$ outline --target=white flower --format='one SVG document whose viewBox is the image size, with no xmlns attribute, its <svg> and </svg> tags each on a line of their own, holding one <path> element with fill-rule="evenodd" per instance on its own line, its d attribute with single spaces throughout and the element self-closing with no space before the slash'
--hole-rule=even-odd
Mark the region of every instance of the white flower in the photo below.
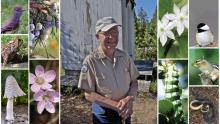
<svg viewBox="0 0 220 124">
<path fill-rule="evenodd" d="M 165 15 L 166 17 L 167 18 L 172 21 L 173 21 L 174 25 L 177 27 L 177 31 L 180 36 L 183 32 L 184 30 L 184 28 L 185 26 L 188 30 L 188 6 L 187 4 L 181 8 L 181 11 L 180 9 L 175 3 L 173 9 L 174 13 L 175 14 L 167 14 Z"/>
<path fill-rule="evenodd" d="M 167 41 L 167 37 L 168 37 L 175 40 L 175 38 L 173 32 L 170 30 L 172 30 L 174 26 L 172 22 L 168 22 L 170 21 L 164 16 L 163 15 L 161 22 L 159 19 L 158 22 L 158 36 L 160 39 L 160 41 L 163 47 Z"/>
</svg>

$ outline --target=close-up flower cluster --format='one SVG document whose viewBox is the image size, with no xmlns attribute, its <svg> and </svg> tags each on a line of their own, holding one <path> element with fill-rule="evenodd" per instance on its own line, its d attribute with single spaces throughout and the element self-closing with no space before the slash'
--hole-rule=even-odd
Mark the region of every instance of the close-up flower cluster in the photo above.
<svg viewBox="0 0 220 124">
<path fill-rule="evenodd" d="M 45 72 L 44 67 L 40 65 L 37 65 L 35 69 L 35 74 L 31 73 L 30 72 L 29 83 L 31 86 L 31 90 L 34 94 L 34 101 L 38 102 L 37 103 L 37 110 L 40 115 L 43 111 L 45 109 L 50 113 L 54 113 L 55 111 L 55 103 L 59 102 L 59 93 L 53 89 L 52 85 L 51 83 L 55 80 L 56 76 L 56 72 L 53 70 L 49 70 Z"/>
<path fill-rule="evenodd" d="M 56 35 L 59 30 L 58 31 L 60 21 L 59 20 L 59 5 L 58 0 L 31 0 L 30 3 L 30 12 L 29 37 L 29 45 L 32 51 L 33 50 L 34 50 L 37 44 L 43 46 L 46 51 L 47 52 L 46 47 L 46 42 L 48 42 L 49 37 L 53 37 L 57 39 L 59 38 Z M 48 52 L 47 55 L 47 57 L 49 57 Z"/>
<path fill-rule="evenodd" d="M 188 28 L 188 4 L 184 5 L 181 9 L 175 4 L 174 3 L 173 10 L 174 13 L 167 13 L 164 15 L 163 16 L 161 20 L 158 20 L 158 38 L 159 38 L 162 45 L 163 46 L 165 45 L 168 39 L 169 38 L 175 40 L 175 36 L 173 31 L 171 31 L 175 28 L 176 28 L 178 35 L 181 36 L 184 31 L 185 28 L 189 29 Z"/>
</svg>

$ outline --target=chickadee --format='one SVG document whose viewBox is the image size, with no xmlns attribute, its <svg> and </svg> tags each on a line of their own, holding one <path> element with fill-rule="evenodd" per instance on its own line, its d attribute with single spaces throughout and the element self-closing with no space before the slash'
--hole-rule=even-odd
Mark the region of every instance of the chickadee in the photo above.
<svg viewBox="0 0 220 124">
<path fill-rule="evenodd" d="M 219 75 L 219 69 L 218 65 L 212 64 L 203 58 L 204 59 L 199 59 L 194 62 L 193 65 L 194 67 L 198 68 L 201 72 L 206 74 L 210 76 L 213 82 L 214 81 L 217 79 L 218 79 Z"/>
<path fill-rule="evenodd" d="M 212 44 L 214 41 L 214 36 L 209 27 L 209 26 L 204 23 L 201 23 L 197 25 L 197 30 L 198 32 L 196 34 L 196 40 L 199 46 L 202 47 Z"/>
</svg>

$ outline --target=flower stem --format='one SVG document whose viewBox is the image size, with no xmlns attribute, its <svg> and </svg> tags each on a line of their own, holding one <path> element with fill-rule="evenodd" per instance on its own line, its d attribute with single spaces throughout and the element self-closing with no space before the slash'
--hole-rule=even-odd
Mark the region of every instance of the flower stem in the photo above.
<svg viewBox="0 0 220 124">
<path fill-rule="evenodd" d="M 44 42 L 42 42 L 42 44 L 46 52 L 47 58 L 49 58 L 49 56 L 46 46 Z"/>
<path fill-rule="evenodd" d="M 166 46 L 165 45 L 165 49 L 163 57 L 166 58 L 168 53 L 170 49 L 173 45 L 174 44 L 174 40 L 172 39 L 170 39 L 170 40 Z"/>
</svg>

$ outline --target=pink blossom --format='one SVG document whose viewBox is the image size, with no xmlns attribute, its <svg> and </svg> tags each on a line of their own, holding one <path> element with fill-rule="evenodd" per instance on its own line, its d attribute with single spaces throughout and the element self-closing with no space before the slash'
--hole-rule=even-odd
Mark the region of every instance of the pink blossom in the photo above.
<svg viewBox="0 0 220 124">
<path fill-rule="evenodd" d="M 53 82 L 56 76 L 56 72 L 54 70 L 50 70 L 46 72 L 44 72 L 44 70 L 43 66 L 39 65 L 37 65 L 35 69 L 35 75 L 31 73 L 30 74 L 29 80 L 29 84 L 31 84 L 31 90 L 36 93 L 41 90 L 51 90 L 52 86 L 53 85 L 49 84 L 50 82 L 51 84 L 52 80 Z"/>
<path fill-rule="evenodd" d="M 34 94 L 34 100 L 37 101 L 38 101 L 37 106 L 37 110 L 40 115 L 43 111 L 45 109 L 50 113 L 54 113 L 55 111 L 55 103 L 59 102 L 59 93 L 55 91 L 46 91 L 40 90 L 40 91 Z"/>
</svg>

